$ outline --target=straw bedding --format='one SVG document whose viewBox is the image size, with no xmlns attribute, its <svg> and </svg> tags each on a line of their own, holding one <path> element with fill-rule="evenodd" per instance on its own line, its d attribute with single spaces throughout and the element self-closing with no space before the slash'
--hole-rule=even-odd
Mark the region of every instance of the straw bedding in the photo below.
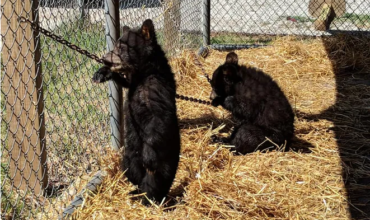
<svg viewBox="0 0 370 220">
<path fill-rule="evenodd" d="M 336 38 L 302 40 L 289 37 L 277 38 L 270 47 L 236 51 L 242 64 L 259 68 L 272 76 L 279 84 L 289 99 L 296 113 L 294 151 L 286 152 L 275 151 L 266 153 L 257 152 L 243 156 L 235 156 L 223 145 L 210 143 L 211 134 L 230 132 L 232 122 L 229 113 L 220 108 L 178 100 L 177 104 L 181 130 L 182 146 L 181 159 L 176 178 L 169 195 L 169 199 L 159 206 L 147 207 L 132 199 L 128 192 L 134 189 L 118 168 L 119 158 L 117 153 L 111 152 L 101 159 L 109 174 L 97 194 L 88 197 L 84 205 L 75 212 L 74 217 L 81 219 L 349 219 L 347 198 L 342 171 L 342 159 L 356 158 L 354 150 L 349 149 L 342 154 L 339 150 L 335 127 L 341 121 L 346 132 L 345 139 L 352 140 L 354 149 L 369 145 L 370 124 L 356 122 L 363 127 L 351 129 L 356 123 L 351 115 L 356 109 L 370 119 L 369 107 L 365 102 L 370 100 L 370 86 L 359 83 L 350 83 L 344 88 L 339 87 L 337 75 L 351 70 L 359 74 L 369 74 L 370 68 L 369 40 L 361 38 L 340 36 Z M 181 55 L 170 60 L 178 83 L 178 93 L 207 100 L 211 90 L 199 67 L 194 64 L 194 51 L 183 51 Z M 227 52 L 211 51 L 209 57 L 200 60 L 206 72 L 211 74 L 217 66 L 223 63 Z M 345 172 L 370 177 L 369 162 L 361 165 L 344 168 Z M 342 116 L 326 113 L 334 108 L 338 109 Z M 353 156 L 346 157 L 345 152 Z M 328 117 L 318 117 L 322 114 Z M 338 105 L 339 98 L 342 103 Z"/>
</svg>

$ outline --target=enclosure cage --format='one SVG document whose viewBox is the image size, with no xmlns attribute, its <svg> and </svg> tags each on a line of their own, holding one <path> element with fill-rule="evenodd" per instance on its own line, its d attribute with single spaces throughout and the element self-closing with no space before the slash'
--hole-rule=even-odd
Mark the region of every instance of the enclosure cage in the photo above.
<svg viewBox="0 0 370 220">
<path fill-rule="evenodd" d="M 187 49 L 211 48 L 223 50 L 265 46 L 274 38 L 281 35 L 292 35 L 308 37 L 334 34 L 338 32 L 353 33 L 370 31 L 370 1 L 346 0 L 267 0 L 263 1 L 251 0 L 119 0 L 42 0 L 36 1 L 2 0 L 1 37 L 1 217 L 5 219 L 24 219 L 58 218 L 63 215 L 69 201 L 73 200 L 81 188 L 79 179 L 89 178 L 102 168 L 98 158 L 111 146 L 118 148 L 122 145 L 120 135 L 122 123 L 120 112 L 122 101 L 122 90 L 115 85 L 94 85 L 91 81 L 92 74 L 99 68 L 99 63 L 46 36 L 26 22 L 21 22 L 19 18 L 23 17 L 68 41 L 100 57 L 111 48 L 119 33 L 119 27 L 126 25 L 137 28 L 147 17 L 154 21 L 157 37 L 169 57 Z"/>
</svg>

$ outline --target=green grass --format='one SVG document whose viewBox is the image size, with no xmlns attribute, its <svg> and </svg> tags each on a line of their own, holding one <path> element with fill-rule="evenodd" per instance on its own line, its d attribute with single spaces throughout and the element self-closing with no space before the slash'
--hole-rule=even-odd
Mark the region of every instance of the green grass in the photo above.
<svg viewBox="0 0 370 220">
<path fill-rule="evenodd" d="M 267 38 L 263 39 L 263 37 L 253 36 L 235 33 L 216 33 L 211 36 L 211 44 L 240 44 L 238 45 L 245 44 L 243 45 L 252 44 L 268 44 L 270 43 L 272 39 L 271 38 Z"/>
<path fill-rule="evenodd" d="M 24 201 L 17 199 L 14 191 L 8 190 L 4 187 L 6 187 L 10 188 L 10 183 L 8 177 L 7 179 L 7 174 L 9 171 L 9 167 L 7 163 L 1 163 L 1 194 L 1 207 L 2 215 L 11 217 L 12 215 L 13 219 L 21 219 L 25 217 L 26 216 L 22 216 L 22 212 L 27 212 L 28 207 L 25 205 Z"/>
<path fill-rule="evenodd" d="M 89 63 L 88 58 L 59 43 L 48 37 L 41 35 L 42 52 L 43 56 L 42 63 L 44 71 L 45 80 L 51 80 L 54 82 L 60 82 L 60 68 L 62 67 L 64 71 L 68 73 L 83 72 L 77 68 L 85 64 Z M 104 28 L 102 24 L 92 24 L 84 28 L 87 24 L 79 22 L 69 24 L 65 24 L 61 26 L 56 30 L 54 32 L 68 41 L 92 53 L 102 53 L 105 49 L 106 42 L 105 44 Z M 95 62 L 94 68 L 99 65 Z M 66 64 L 71 64 L 67 66 Z"/>
<path fill-rule="evenodd" d="M 302 22 L 300 23 L 307 22 L 313 22 L 316 20 L 308 17 L 302 16 L 289 16 L 294 19 L 298 22 Z"/>
<path fill-rule="evenodd" d="M 353 21 L 359 21 L 357 20 L 364 21 L 370 22 L 370 15 L 365 15 L 350 13 L 345 13 L 341 18 L 349 19 Z"/>
<path fill-rule="evenodd" d="M 42 58 L 43 78 L 45 84 L 44 88 L 45 104 L 46 109 L 52 113 L 64 116 L 70 121 L 77 119 L 77 123 L 82 123 L 88 111 L 91 113 L 97 113 L 98 109 L 92 107 L 84 109 L 88 103 L 82 101 L 93 88 L 90 80 L 94 72 L 98 69 L 100 65 L 94 61 L 49 38 L 42 36 L 42 48 L 43 60 Z M 63 25 L 56 31 L 61 36 L 65 37 L 67 40 L 92 53 L 101 55 L 105 50 L 104 27 L 100 24 L 90 25 L 86 28 L 79 22 L 67 25 Z M 100 96 L 99 98 L 107 98 Z"/>
<path fill-rule="evenodd" d="M 364 27 L 370 28 L 370 15 L 364 14 L 363 14 L 345 13 L 344 15 L 337 19 L 337 20 L 342 21 L 350 21 L 357 25 L 361 27 L 363 26 Z"/>
<path fill-rule="evenodd" d="M 86 146 L 82 146 L 82 143 L 99 144 L 96 137 L 99 137 L 109 144 L 110 139 L 109 135 L 110 131 L 108 117 L 109 119 L 107 88 L 106 84 L 98 85 L 92 83 L 91 79 L 94 73 L 102 65 L 61 44 L 43 36 L 42 43 L 42 58 L 44 86 L 44 94 L 46 114 L 45 113 L 46 121 L 47 145 L 53 147 L 49 150 L 48 155 L 54 155 L 58 157 L 57 161 L 61 163 L 66 162 L 73 164 L 71 167 L 73 171 L 64 175 L 73 177 L 79 166 L 82 168 L 80 163 L 82 155 L 86 150 Z M 90 24 L 77 21 L 77 22 L 63 25 L 54 31 L 70 42 L 96 55 L 101 56 L 106 50 L 106 43 L 103 24 Z M 96 127 L 107 128 L 101 133 L 92 133 L 89 131 Z"/>
</svg>

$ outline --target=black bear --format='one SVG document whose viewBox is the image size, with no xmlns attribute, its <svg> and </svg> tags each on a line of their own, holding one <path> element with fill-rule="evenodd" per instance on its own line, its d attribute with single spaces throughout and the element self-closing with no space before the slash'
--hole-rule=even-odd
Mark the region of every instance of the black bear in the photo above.
<svg viewBox="0 0 370 220">
<path fill-rule="evenodd" d="M 210 97 L 214 106 L 222 105 L 226 109 L 231 112 L 236 123 L 236 125 L 230 137 L 224 138 L 213 137 L 214 141 L 227 142 L 235 146 L 231 149 L 241 154 L 253 152 L 256 150 L 263 150 L 273 148 L 277 145 L 281 146 L 285 144 L 287 150 L 294 131 L 294 114 L 291 105 L 282 91 L 277 84 L 272 78 L 263 72 L 254 68 L 250 68 L 238 64 L 238 57 L 236 53 L 231 52 L 227 55 L 225 63 L 217 68 L 213 74 L 211 82 L 212 92 Z"/>
<path fill-rule="evenodd" d="M 165 54 L 157 42 L 153 23 L 148 18 L 138 30 L 132 30 L 126 25 L 123 29 L 123 33 L 112 51 L 103 56 L 104 66 L 94 74 L 93 81 L 100 83 L 110 80 L 114 80 L 128 89 L 127 101 L 124 108 L 125 120 L 125 147 L 122 166 L 129 181 L 138 186 L 138 190 L 131 193 L 145 193 L 148 198 L 160 203 L 168 192 L 173 182 L 178 167 L 180 150 L 180 136 L 175 102 L 176 88 L 174 77 Z M 148 200 L 144 199 L 144 203 L 148 204 Z"/>
</svg>

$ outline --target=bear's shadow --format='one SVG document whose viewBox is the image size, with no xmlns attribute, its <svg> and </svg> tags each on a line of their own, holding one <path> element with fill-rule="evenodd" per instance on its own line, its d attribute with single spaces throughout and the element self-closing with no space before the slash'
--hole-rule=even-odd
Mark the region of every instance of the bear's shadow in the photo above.
<svg viewBox="0 0 370 220">
<path fill-rule="evenodd" d="M 216 128 L 222 125 L 226 125 L 219 131 L 222 132 L 228 132 L 233 128 L 234 124 L 232 120 L 227 117 L 226 117 L 222 119 L 219 118 L 215 115 L 211 113 L 212 114 L 206 114 L 198 118 L 181 119 L 179 122 L 180 126 L 180 129 L 186 129 L 197 128 L 203 126 L 211 126 L 214 128 Z M 295 152 L 306 153 L 311 153 L 313 148 L 314 148 L 314 145 L 313 145 L 307 141 L 299 138 L 295 135 L 294 136 L 289 149 Z M 298 114 L 295 116 L 297 117 L 300 115 Z M 264 152 L 266 151 L 261 151 Z"/>
</svg>

